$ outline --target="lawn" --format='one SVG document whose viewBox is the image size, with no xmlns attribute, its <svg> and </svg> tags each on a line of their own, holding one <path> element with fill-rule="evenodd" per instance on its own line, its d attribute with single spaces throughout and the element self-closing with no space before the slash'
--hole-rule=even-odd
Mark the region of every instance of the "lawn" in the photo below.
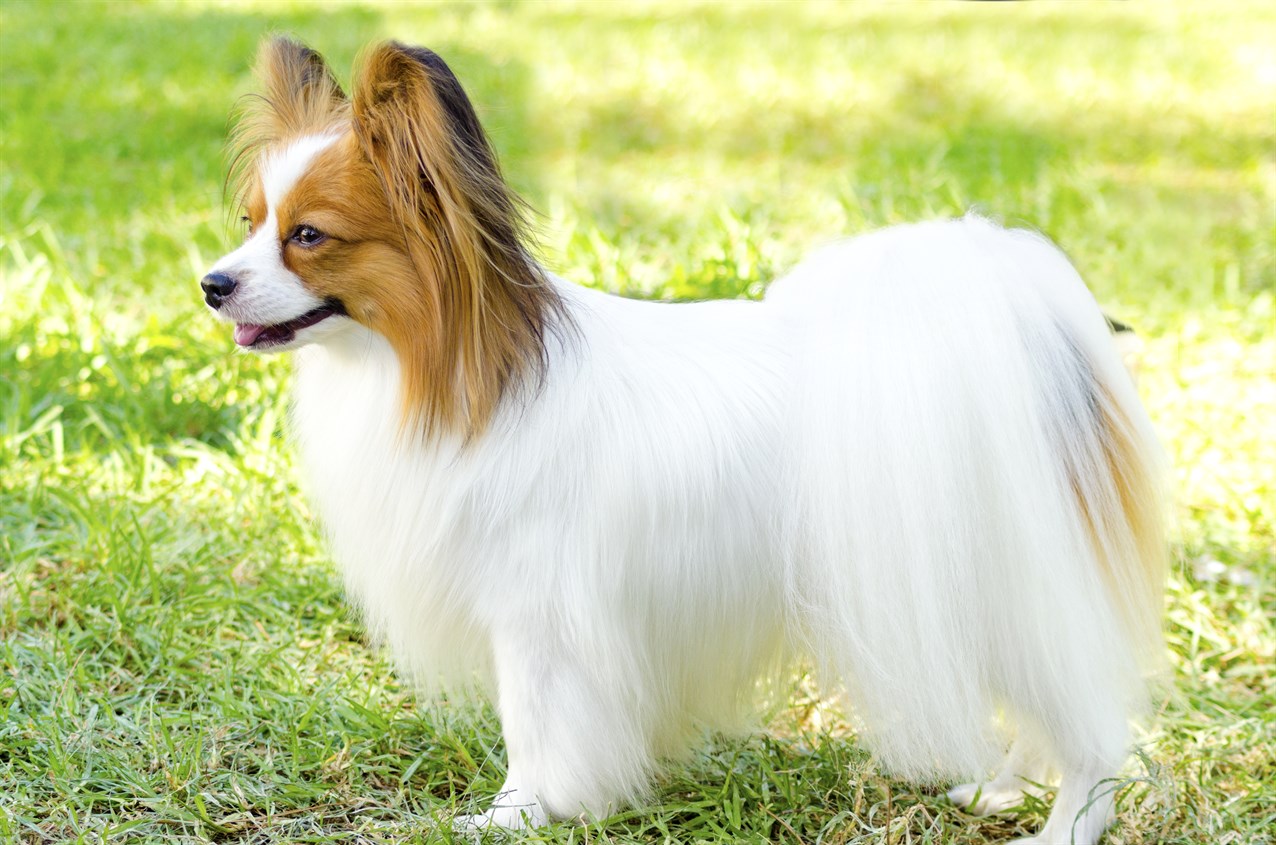
<svg viewBox="0 0 1276 845">
<path fill-rule="evenodd" d="M 1140 387 L 1174 461 L 1177 502 L 1166 621 L 1173 679 L 1129 769 L 1110 843 L 1276 842 L 1276 96 L 1276 8 L 1264 3 L 1016 4 L 710 4 L 623 2 L 443 4 L 2 2 L 0 10 L 0 842 L 449 842 L 447 819 L 495 791 L 505 774 L 498 726 L 489 709 L 418 701 L 362 638 L 296 481 L 284 431 L 288 361 L 236 354 L 227 330 L 204 313 L 196 279 L 236 237 L 222 193 L 227 113 L 252 86 L 247 69 L 263 33 L 291 31 L 325 53 L 344 80 L 360 46 L 386 36 L 431 46 L 450 62 L 479 106 L 512 182 L 540 212 L 540 251 L 549 267 L 579 282 L 642 297 L 754 296 L 812 245 L 889 223 L 957 214 L 971 208 L 1045 231 L 1069 252 L 1108 312 L 1138 328 Z M 654 805 L 585 827 L 563 825 L 520 837 L 529 842 L 979 843 L 1030 833 L 1045 819 L 1041 804 L 990 822 L 947 806 L 940 790 L 883 778 L 834 703 L 797 675 L 752 739 L 715 738 L 661 781 Z"/>
</svg>

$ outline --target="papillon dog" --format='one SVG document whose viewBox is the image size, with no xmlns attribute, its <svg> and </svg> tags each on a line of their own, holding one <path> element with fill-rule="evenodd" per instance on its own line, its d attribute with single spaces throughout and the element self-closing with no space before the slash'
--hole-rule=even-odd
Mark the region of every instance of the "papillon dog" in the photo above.
<svg viewBox="0 0 1276 845">
<path fill-rule="evenodd" d="M 977 216 L 884 229 L 822 249 L 771 285 L 763 300 L 674 303 L 626 300 L 550 274 L 528 250 L 523 206 L 503 180 L 493 150 L 458 79 L 433 51 L 389 42 L 366 51 L 347 97 L 317 52 L 278 37 L 264 44 L 258 66 L 263 89 L 238 121 L 231 181 L 249 226 L 245 242 L 216 263 L 201 283 L 205 300 L 245 350 L 295 353 L 293 431 L 306 479 L 349 591 L 375 641 L 386 643 L 402 673 L 428 690 L 480 688 L 493 696 L 508 753 L 508 777 L 499 794 L 465 825 L 517 827 L 608 814 L 648 798 L 661 762 L 689 749 L 703 731 L 745 725 L 763 680 L 800 663 L 848 701 L 863 739 L 889 773 L 928 782 L 970 780 L 948 792 L 955 803 L 980 814 L 1012 808 L 1060 775 L 1053 812 L 1034 843 L 1095 843 L 1112 815 L 1114 785 L 1161 649 L 1164 555 L 1159 447 L 1097 305 L 1067 258 L 1037 233 L 1003 228 Z"/>
</svg>

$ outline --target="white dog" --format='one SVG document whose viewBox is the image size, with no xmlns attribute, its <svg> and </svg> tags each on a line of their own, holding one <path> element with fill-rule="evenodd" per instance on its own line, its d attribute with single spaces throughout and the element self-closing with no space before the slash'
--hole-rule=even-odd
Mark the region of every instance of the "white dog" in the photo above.
<svg viewBox="0 0 1276 845">
<path fill-rule="evenodd" d="M 519 206 L 501 180 L 492 151 L 456 78 L 433 52 L 388 43 L 369 52 L 347 100 L 316 53 L 281 38 L 263 48 L 264 98 L 240 125 L 239 189 L 251 228 L 245 244 L 220 260 L 202 283 L 207 300 L 247 349 L 297 350 L 295 433 L 310 483 L 352 596 L 408 675 L 425 685 L 485 683 L 496 699 L 508 750 L 508 783 L 478 823 L 514 826 L 611 811 L 643 798 L 660 759 L 686 747 L 702 728 L 735 725 L 760 677 L 792 657 L 813 660 L 829 685 L 845 689 L 882 764 L 903 777 L 983 779 L 1015 727 L 1018 739 L 997 777 L 950 793 L 985 812 L 1013 805 L 1054 766 L 1063 774 L 1055 808 L 1037 842 L 1095 843 L 1112 813 L 1111 779 L 1127 757 L 1127 719 L 1144 701 L 1143 669 L 1159 655 L 1163 556 L 1156 441 L 1094 301 L 1065 257 L 1041 237 L 974 218 L 886 229 L 822 251 L 773 284 L 765 300 L 670 304 L 626 300 L 564 282 L 539 267 L 520 241 Z"/>
</svg>

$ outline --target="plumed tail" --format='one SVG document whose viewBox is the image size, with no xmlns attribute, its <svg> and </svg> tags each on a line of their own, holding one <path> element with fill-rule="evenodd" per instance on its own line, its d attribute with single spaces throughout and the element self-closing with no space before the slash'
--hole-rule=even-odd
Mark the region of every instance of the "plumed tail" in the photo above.
<svg viewBox="0 0 1276 845">
<path fill-rule="evenodd" d="M 1084 353 L 1077 353 L 1075 364 L 1078 372 L 1090 376 L 1088 404 L 1091 413 L 1084 427 L 1068 435 L 1059 432 L 1055 446 L 1065 460 L 1081 517 L 1111 600 L 1118 611 L 1132 645 L 1142 665 L 1149 671 L 1160 671 L 1164 657 L 1162 629 L 1164 588 L 1167 568 L 1167 549 L 1165 541 L 1164 458 L 1124 370 L 1117 372 L 1115 385 L 1095 373 Z"/>
<path fill-rule="evenodd" d="M 978 774 L 1001 752 L 1003 716 L 1033 724 L 1065 755 L 1114 758 L 1124 754 L 1127 717 L 1145 700 L 1143 670 L 1160 655 L 1161 586 L 1164 573 L 1158 447 L 1097 306 L 1066 259 L 1042 238 L 971 219 L 885 230 L 826 251 L 775 284 L 768 298 L 794 325 L 800 399 L 793 404 L 791 493 L 796 504 L 789 537 L 788 598 L 796 634 L 826 671 L 845 684 L 871 744 L 888 767 L 913 779 Z"/>
</svg>

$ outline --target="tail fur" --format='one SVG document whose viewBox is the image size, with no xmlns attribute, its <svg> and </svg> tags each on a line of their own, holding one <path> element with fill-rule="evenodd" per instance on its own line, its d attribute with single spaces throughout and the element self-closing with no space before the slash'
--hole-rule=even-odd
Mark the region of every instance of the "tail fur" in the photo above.
<svg viewBox="0 0 1276 845">
<path fill-rule="evenodd" d="M 1006 715 L 1042 731 L 1062 753 L 1110 759 L 1125 755 L 1126 719 L 1145 699 L 1143 671 L 1159 659 L 1163 564 L 1160 450 L 1097 306 L 1066 258 L 1041 237 L 972 218 L 885 230 L 828 250 L 775 284 L 769 298 L 792 314 L 798 337 L 801 399 L 793 408 L 793 442 L 798 444 L 790 476 L 795 502 L 787 585 L 795 628 L 823 668 L 843 682 L 882 762 L 901 775 L 922 779 L 981 773 L 1004 748 L 1000 725 Z"/>
</svg>

